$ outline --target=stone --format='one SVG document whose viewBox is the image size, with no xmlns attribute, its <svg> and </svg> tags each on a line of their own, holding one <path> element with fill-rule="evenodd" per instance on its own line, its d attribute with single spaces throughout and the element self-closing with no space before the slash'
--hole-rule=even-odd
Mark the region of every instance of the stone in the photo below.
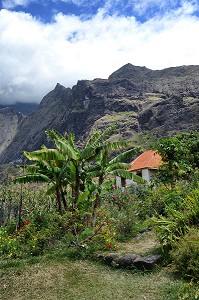
<svg viewBox="0 0 199 300">
<path fill-rule="evenodd" d="M 110 253 L 112 254 L 109 254 L 104 257 L 104 261 L 108 264 L 110 265 L 114 262 L 112 261 L 117 262 L 118 258 L 119 258 L 119 254 L 115 253 Z"/>
<path fill-rule="evenodd" d="M 134 254 L 128 253 L 130 254 L 126 254 L 119 258 L 118 261 L 118 266 L 121 268 L 131 268 L 133 266 L 134 262 L 137 257 L 135 254 Z"/>
<path fill-rule="evenodd" d="M 155 254 L 156 255 L 151 255 L 143 257 L 138 257 L 135 259 L 133 263 L 136 268 L 143 270 L 152 270 L 153 267 L 160 262 L 161 258 L 161 255 Z"/>
</svg>

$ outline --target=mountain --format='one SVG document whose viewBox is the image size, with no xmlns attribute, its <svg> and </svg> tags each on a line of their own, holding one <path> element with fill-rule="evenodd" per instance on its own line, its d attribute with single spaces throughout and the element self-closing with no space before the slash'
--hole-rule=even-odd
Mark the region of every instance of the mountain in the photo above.
<svg viewBox="0 0 199 300">
<path fill-rule="evenodd" d="M 4 149 L 5 149 L 9 146 L 15 136 L 20 125 L 24 119 L 24 117 L 21 113 L 16 110 L 12 108 L 3 108 L 1 109 L 0 110 L 0 156 Z"/>
<path fill-rule="evenodd" d="M 103 129 L 112 124 L 117 124 L 117 128 L 114 134 L 114 139 L 134 139 L 138 132 L 148 131 L 157 136 L 169 136 L 181 131 L 198 130 L 199 100 L 199 66 L 185 66 L 163 69 L 165 70 L 151 70 L 145 67 L 134 66 L 129 63 L 110 75 L 108 79 L 80 80 L 76 85 L 71 88 L 66 88 L 57 83 L 56 88 L 45 96 L 36 110 L 21 122 L 15 136 L 10 144 L 3 152 L 0 156 L 0 163 L 14 162 L 21 159 L 23 150 L 32 151 L 39 148 L 43 144 L 49 145 L 44 132 L 48 129 L 55 129 L 62 133 L 67 132 L 73 132 L 80 143 L 86 138 L 91 130 L 96 129 Z"/>
<path fill-rule="evenodd" d="M 15 104 L 5 105 L 0 105 L 0 109 L 3 108 L 12 108 L 18 111 L 24 115 L 26 116 L 31 114 L 31 113 L 37 109 L 38 105 L 37 103 L 28 103 L 16 102 Z"/>
</svg>

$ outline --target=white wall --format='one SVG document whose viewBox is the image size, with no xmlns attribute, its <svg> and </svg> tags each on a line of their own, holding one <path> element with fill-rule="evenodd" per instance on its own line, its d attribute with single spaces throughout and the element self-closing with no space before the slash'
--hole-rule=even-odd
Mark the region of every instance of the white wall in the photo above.
<svg viewBox="0 0 199 300">
<path fill-rule="evenodd" d="M 117 188 L 121 188 L 121 177 L 117 176 L 116 177 L 116 186 Z M 126 187 L 128 187 L 134 184 L 136 184 L 133 180 L 127 179 L 126 180 Z"/>
<path fill-rule="evenodd" d="M 156 175 L 157 171 L 156 169 L 142 169 L 142 178 L 148 182 L 149 183 L 153 176 Z M 117 188 L 121 188 L 121 177 L 117 176 L 116 177 L 116 186 Z M 132 180 L 128 179 L 126 179 L 126 186 L 128 187 L 134 184 L 135 184 L 137 183 Z"/>
<path fill-rule="evenodd" d="M 148 182 L 150 181 L 150 173 L 148 169 L 142 169 L 142 178 Z"/>
<path fill-rule="evenodd" d="M 147 182 L 151 182 L 150 181 L 155 174 L 156 176 L 157 170 L 155 169 L 142 169 L 142 178 L 146 180 Z"/>
</svg>

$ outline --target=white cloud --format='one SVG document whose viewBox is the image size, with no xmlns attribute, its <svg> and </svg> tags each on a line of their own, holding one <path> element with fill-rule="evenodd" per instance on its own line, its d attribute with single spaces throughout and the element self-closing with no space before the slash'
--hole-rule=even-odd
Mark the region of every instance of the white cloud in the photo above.
<svg viewBox="0 0 199 300">
<path fill-rule="evenodd" d="M 90 1 L 89 2 L 84 0 L 60 0 L 63 2 L 68 3 L 72 3 L 79 6 L 82 5 L 87 5 L 85 6 L 92 5 L 93 2 L 94 3 L 98 2 L 98 0 Z M 90 3 L 91 1 L 92 3 Z"/>
<path fill-rule="evenodd" d="M 118 15 L 125 14 L 128 12 L 131 14 L 136 14 L 140 16 L 145 15 L 145 18 L 149 13 L 149 17 L 153 13 L 159 12 L 171 11 L 180 7 L 194 8 L 198 8 L 198 0 L 138 0 L 100 0 L 60 0 L 63 2 L 68 3 L 72 3 L 78 6 L 87 7 L 92 7 L 92 5 L 97 5 L 105 12 L 109 14 L 114 14 L 114 13 Z"/>
<path fill-rule="evenodd" d="M 97 77 L 106 78 L 114 71 L 126 63 L 143 66 L 154 69 L 159 69 L 172 66 L 194 64 L 199 64 L 199 58 L 198 54 L 199 44 L 197 37 L 199 30 L 199 19 L 195 16 L 187 14 L 187 10 L 182 8 L 160 17 L 157 16 L 142 24 L 136 21 L 135 17 L 113 16 L 104 15 L 102 10 L 90 20 L 82 20 L 78 17 L 59 14 L 55 16 L 54 24 L 44 24 L 35 19 L 29 14 L 13 12 L 4 9 L 0 11 L 0 46 L 1 50 L 0 63 L 0 102 L 29 101 L 38 101 L 59 82 L 67 87 L 75 84 L 80 79 L 93 79 Z"/>
<path fill-rule="evenodd" d="M 28 4 L 35 1 L 33 0 L 3 0 L 2 3 L 2 7 L 6 9 L 11 9 L 19 5 L 22 6 L 27 7 L 25 6 L 30 5 Z"/>
</svg>

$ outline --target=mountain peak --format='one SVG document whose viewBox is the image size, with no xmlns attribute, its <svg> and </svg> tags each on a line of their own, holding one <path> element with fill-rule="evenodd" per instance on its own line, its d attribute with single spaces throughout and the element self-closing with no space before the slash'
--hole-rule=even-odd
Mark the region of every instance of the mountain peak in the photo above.
<svg viewBox="0 0 199 300">
<path fill-rule="evenodd" d="M 54 89 L 43 98 L 37 110 L 32 114 L 16 124 L 16 116 L 13 118 L 4 114 L 0 116 L 1 125 L 4 124 L 2 134 L 0 130 L 0 146 L 3 145 L 0 149 L 0 163 L 7 163 L 21 158 L 24 150 L 33 151 L 40 148 L 41 145 L 48 143 L 44 131 L 52 128 L 62 133 L 74 133 L 77 140 L 82 142 L 93 131 L 100 130 L 104 131 L 109 125 L 117 124 L 118 130 L 115 135 L 115 140 L 126 139 L 134 139 L 137 133 L 144 131 L 152 132 L 153 136 L 170 136 L 178 132 L 192 130 L 198 130 L 199 100 L 199 66 L 190 66 L 174 67 L 161 70 L 151 70 L 144 67 L 135 66 L 131 64 L 126 64 L 111 75 L 109 79 L 85 80 L 78 81 L 76 85 L 71 88 L 66 88 L 58 83 Z M 11 137 L 3 136 L 3 132 L 14 132 Z M 13 123 L 13 130 L 8 130 Z"/>
<path fill-rule="evenodd" d="M 63 90 L 67 89 L 62 85 L 59 83 L 57 83 L 54 90 L 58 91 Z"/>
<path fill-rule="evenodd" d="M 111 74 L 108 79 L 111 80 L 123 79 L 125 78 L 130 80 L 139 81 L 145 78 L 152 70 L 149 69 L 144 66 L 142 67 L 133 65 L 129 63 L 127 63 L 116 71 Z"/>
</svg>

